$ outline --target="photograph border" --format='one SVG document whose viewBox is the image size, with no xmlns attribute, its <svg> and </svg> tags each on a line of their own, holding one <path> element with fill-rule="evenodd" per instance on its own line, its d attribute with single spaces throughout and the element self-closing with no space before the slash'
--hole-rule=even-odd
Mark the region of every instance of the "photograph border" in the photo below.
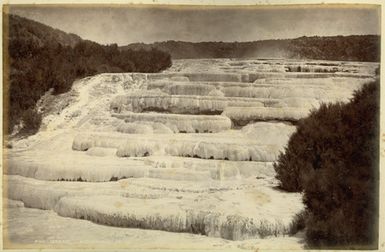
<svg viewBox="0 0 385 252">
<path fill-rule="evenodd" d="M 102 6 L 106 6 L 120 7 L 128 5 L 143 6 L 143 7 L 156 6 L 160 7 L 165 5 L 174 7 L 176 8 L 186 6 L 210 7 L 217 6 L 233 8 L 238 6 L 242 8 L 253 7 L 257 6 L 267 8 L 272 7 L 283 6 L 287 7 L 307 4 L 314 5 L 320 4 L 325 5 L 341 6 L 355 4 L 359 7 L 363 5 L 377 5 L 381 6 L 381 36 L 384 36 L 385 19 L 383 16 L 385 4 L 380 0 L 355 1 L 349 0 L 332 1 L 328 0 L 321 1 L 311 0 L 303 1 L 305 0 L 263 0 L 259 1 L 251 0 L 202 0 L 198 1 L 190 0 L 147 0 L 137 1 L 111 0 L 107 1 L 103 0 L 98 1 L 80 0 L 76 1 L 66 0 L 9 0 L 2 3 L 2 16 L 7 4 L 18 4 L 25 5 L 46 4 L 50 5 L 73 4 L 80 7 L 84 5 Z M 385 95 L 385 89 L 380 87 L 381 93 L 380 101 L 381 105 L 380 112 L 380 158 L 379 171 L 380 175 L 379 202 L 379 211 L 380 215 L 379 222 L 379 234 L 378 247 L 377 251 L 385 251 L 385 202 L 384 198 L 385 192 L 385 172 L 381 170 L 385 161 L 385 122 L 384 115 L 385 103 L 384 99 Z M 380 63 L 381 73 L 385 73 L 385 68 L 383 63 L 385 54 L 384 52 L 385 44 L 384 39 L 381 37 L 381 59 Z M 5 149 L 4 146 L 3 131 L 1 135 L 1 140 L 3 144 L 3 148 L 1 149 L 2 159 L 0 166 L 4 169 L 4 154 Z M 66 246 L 53 246 L 43 250 L 47 251 L 66 248 Z M 4 74 L 3 62 L 4 58 L 4 42 L 3 40 L 2 60 L 0 66 L 2 74 Z M 2 178 L 1 183 L 2 196 L 6 193 Z M 0 28 L 3 34 L 4 30 L 3 17 L 1 17 L 1 23 Z M 104 251 L 106 249 L 100 249 L 95 246 L 90 245 L 89 249 L 100 250 Z M 380 74 L 380 83 L 384 83 L 384 74 Z M 174 251 L 198 251 L 193 249 L 173 250 Z M 84 249 L 66 249 L 66 251 L 81 251 Z M 2 211 L 0 211 L 0 217 L 2 222 L 3 217 L 4 206 Z M 3 95 L 0 95 L 1 105 L 3 107 Z M 3 248 L 3 239 L 1 239 L 0 248 Z M 3 200 L 0 196 L 0 203 L 3 207 Z M 154 250 L 142 249 L 140 251 L 152 251 Z M 157 249 L 157 251 L 171 251 L 169 250 Z M 0 120 L 4 124 L 3 115 Z M 219 249 L 222 251 L 232 251 L 225 249 Z M 123 247 L 124 250 L 129 250 L 130 248 Z M 36 252 L 42 249 L 36 247 Z M 5 80 L 5 76 L 3 75 L 3 84 Z M 0 231 L 3 234 L 3 226 Z M 205 250 L 208 251 L 219 251 L 217 250 Z M 281 251 L 279 250 L 267 250 L 270 251 Z M 13 249 L 8 249 L 14 251 L 20 251 Z M 118 250 L 116 247 L 114 250 Z M 132 250 L 138 250 L 137 248 Z"/>
</svg>

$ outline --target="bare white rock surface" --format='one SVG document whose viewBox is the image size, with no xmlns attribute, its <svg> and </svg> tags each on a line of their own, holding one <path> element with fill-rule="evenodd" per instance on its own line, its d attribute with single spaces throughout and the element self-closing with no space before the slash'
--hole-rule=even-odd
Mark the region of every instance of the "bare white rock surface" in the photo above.
<svg viewBox="0 0 385 252">
<path fill-rule="evenodd" d="M 245 250 L 290 248 L 295 249 L 303 248 L 302 235 L 288 236 L 294 217 L 303 210 L 302 194 L 279 191 L 273 165 L 296 129 L 296 123 L 323 103 L 348 101 L 363 84 L 374 79 L 377 64 L 371 63 L 273 59 L 269 60 L 194 59 L 174 61 L 171 68 L 162 73 L 150 74 L 139 73 L 101 74 L 76 81 L 70 92 L 55 97 L 48 93 L 38 103 L 39 110 L 44 111 L 42 127 L 36 135 L 11 141 L 12 149 L 5 149 L 4 172 L 6 202 L 4 227 L 7 232 L 4 243 L 9 248 L 85 247 L 91 245 L 99 248 L 220 249 Z"/>
</svg>

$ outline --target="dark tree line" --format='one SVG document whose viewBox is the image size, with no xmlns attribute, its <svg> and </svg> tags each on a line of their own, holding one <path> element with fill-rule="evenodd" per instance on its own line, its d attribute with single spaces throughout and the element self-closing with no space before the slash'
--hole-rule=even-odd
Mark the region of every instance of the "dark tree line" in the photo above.
<svg viewBox="0 0 385 252">
<path fill-rule="evenodd" d="M 61 36 L 59 41 L 51 40 L 38 37 L 46 34 L 40 30 L 48 30 L 44 25 L 14 16 L 9 17 L 8 61 L 9 73 L 4 88 L 8 95 L 9 108 L 5 118 L 8 123 L 7 128 L 9 133 L 22 118 L 26 125 L 24 129 L 25 133 L 34 133 L 39 128 L 40 122 L 39 116 L 34 109 L 36 103 L 45 92 L 52 88 L 54 95 L 69 91 L 74 80 L 104 72 L 158 72 L 171 66 L 171 60 L 170 55 L 156 49 L 148 50 L 130 50 L 120 51 L 116 44 L 104 46 L 91 41 L 81 40 L 72 45 L 68 42 L 66 46 L 60 43 L 63 39 L 63 32 L 59 31 Z M 34 116 L 38 120 L 31 120 Z M 48 31 L 57 31 L 50 28 Z"/>
<path fill-rule="evenodd" d="M 380 62 L 380 36 L 376 35 L 354 35 L 350 36 L 341 36 L 321 37 L 317 36 L 311 37 L 302 37 L 294 39 L 267 40 L 247 42 L 199 42 L 195 43 L 191 42 L 175 41 L 158 42 L 151 44 L 136 43 L 121 47 L 123 49 L 143 49 L 156 48 L 170 54 L 174 59 L 183 58 L 249 58 L 253 57 L 272 58 L 287 58 L 308 59 L 331 60 L 361 61 L 376 62 Z"/>
<path fill-rule="evenodd" d="M 354 36 L 344 36 L 322 37 L 315 36 L 313 37 L 303 37 L 291 40 L 288 46 L 288 50 L 290 51 L 291 57 L 298 58 L 302 58 L 326 60 L 358 61 L 371 62 L 380 62 L 380 36 L 374 35 L 356 35 Z"/>
</svg>

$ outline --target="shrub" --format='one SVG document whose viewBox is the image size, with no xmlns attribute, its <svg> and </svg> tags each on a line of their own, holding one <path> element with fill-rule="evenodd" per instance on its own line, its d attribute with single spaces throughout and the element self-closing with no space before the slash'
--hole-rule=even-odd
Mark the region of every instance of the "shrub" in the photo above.
<svg viewBox="0 0 385 252">
<path fill-rule="evenodd" d="M 302 230 L 305 228 L 306 220 L 308 215 L 308 211 L 307 213 L 306 209 L 295 215 L 289 227 L 289 234 L 293 235 Z"/>
<path fill-rule="evenodd" d="M 24 112 L 22 116 L 23 125 L 24 125 L 20 132 L 20 133 L 25 134 L 35 134 L 39 130 L 41 123 L 42 117 L 41 119 L 41 114 L 40 114 L 35 110 L 33 109 L 29 109 L 25 111 Z"/>
<path fill-rule="evenodd" d="M 318 111 L 313 111 L 308 118 L 301 120 L 298 125 L 297 131 L 291 138 L 285 151 L 274 165 L 280 185 L 284 189 L 288 191 L 304 191 L 304 203 L 309 214 L 306 219 L 306 238 L 310 247 L 334 247 L 355 248 L 363 246 L 372 248 L 376 246 L 377 236 L 376 231 L 378 214 L 377 209 L 379 146 L 378 142 L 379 132 L 379 81 L 365 85 L 360 91 L 356 92 L 352 100 L 346 104 L 323 104 Z"/>
</svg>

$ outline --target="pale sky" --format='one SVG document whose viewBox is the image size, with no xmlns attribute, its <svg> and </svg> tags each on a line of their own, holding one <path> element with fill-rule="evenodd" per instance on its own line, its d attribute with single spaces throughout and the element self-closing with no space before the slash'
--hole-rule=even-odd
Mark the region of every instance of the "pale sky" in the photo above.
<svg viewBox="0 0 385 252">
<path fill-rule="evenodd" d="M 380 9 L 372 7 L 344 7 L 338 6 L 330 7 L 307 7 L 301 6 L 281 7 L 251 7 L 247 8 L 213 7 L 171 7 L 159 6 L 145 7 L 141 6 L 97 7 L 52 7 L 14 6 L 9 9 L 11 13 L 26 17 L 64 31 L 77 34 L 84 39 L 88 39 L 103 44 L 115 43 L 122 45 L 137 42 L 151 43 L 157 41 L 175 40 L 196 42 L 203 41 L 222 41 L 226 42 L 237 41 L 251 41 L 269 39 L 280 39 L 307 36 L 359 35 L 364 34 L 380 34 Z"/>
</svg>

